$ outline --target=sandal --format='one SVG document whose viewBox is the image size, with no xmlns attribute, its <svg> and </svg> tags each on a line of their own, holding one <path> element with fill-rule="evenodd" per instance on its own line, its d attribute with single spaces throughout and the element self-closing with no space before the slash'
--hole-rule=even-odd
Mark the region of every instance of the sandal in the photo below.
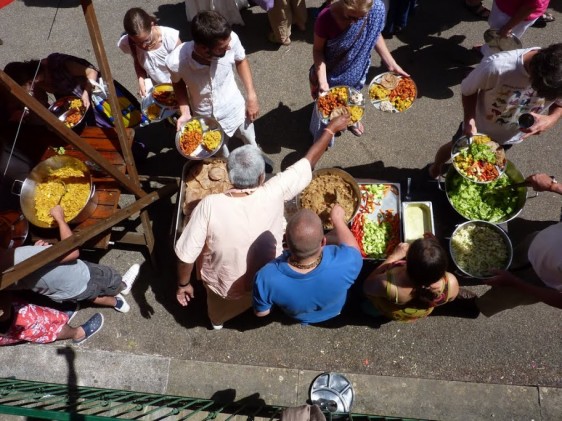
<svg viewBox="0 0 562 421">
<path fill-rule="evenodd" d="M 357 122 L 357 124 L 348 127 L 349 131 L 354 135 L 358 137 L 362 136 L 362 135 L 364 132 L 364 127 L 361 122 Z"/>
<path fill-rule="evenodd" d="M 483 20 L 487 20 L 489 18 L 490 14 L 490 10 L 483 6 L 482 1 L 478 3 L 473 5 L 469 4 L 467 0 L 464 0 L 464 5 L 471 13 L 477 17 L 478 17 Z"/>
<path fill-rule="evenodd" d="M 550 13 L 546 12 L 541 16 L 542 20 L 543 20 L 548 23 L 555 21 L 555 17 Z"/>
</svg>

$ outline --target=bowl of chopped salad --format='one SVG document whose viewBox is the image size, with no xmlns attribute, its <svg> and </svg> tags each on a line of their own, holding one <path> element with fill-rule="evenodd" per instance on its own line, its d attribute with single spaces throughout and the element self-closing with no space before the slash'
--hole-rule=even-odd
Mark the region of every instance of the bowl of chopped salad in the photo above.
<svg viewBox="0 0 562 421">
<path fill-rule="evenodd" d="M 513 256 L 513 249 L 512 244 L 506 232 L 501 228 L 496 225 L 483 221 L 469 221 L 459 225 L 451 235 L 450 244 L 450 251 L 452 259 L 455 264 L 462 273 L 471 277 L 483 279 L 493 276 L 493 270 L 507 270 L 511 263 Z"/>
<path fill-rule="evenodd" d="M 454 168 L 464 177 L 471 181 L 478 183 L 490 183 L 498 179 L 505 172 L 506 160 L 505 151 L 503 147 L 484 134 L 477 134 L 469 137 L 465 136 L 458 139 L 455 143 L 452 149 L 451 155 Z"/>
<path fill-rule="evenodd" d="M 474 182 L 460 175 L 453 167 L 449 168 L 445 177 L 445 191 L 448 199 L 453 208 L 463 217 L 469 220 L 481 220 L 498 224 L 506 222 L 514 218 L 522 211 L 527 199 L 527 186 L 511 187 L 509 186 L 525 181 L 524 177 L 511 161 L 507 161 L 504 173 L 495 181 L 483 184 Z M 438 188 L 443 189 L 440 183 Z"/>
</svg>

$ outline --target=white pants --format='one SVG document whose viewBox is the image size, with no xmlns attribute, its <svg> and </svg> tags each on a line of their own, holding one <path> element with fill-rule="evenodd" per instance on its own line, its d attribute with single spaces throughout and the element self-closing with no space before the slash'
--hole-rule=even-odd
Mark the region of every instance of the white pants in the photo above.
<svg viewBox="0 0 562 421">
<path fill-rule="evenodd" d="M 235 132 L 232 137 L 236 137 L 242 140 L 244 144 L 249 144 L 257 146 L 256 139 L 255 130 L 253 122 L 246 120 Z M 218 155 L 227 158 L 229 155 L 229 150 L 226 142 L 224 142 Z"/>
<path fill-rule="evenodd" d="M 497 6 L 495 0 L 493 3 L 491 12 L 488 21 L 490 29 L 497 30 L 499 31 L 511 18 L 511 17 L 500 10 Z M 512 29 L 512 34 L 520 39 L 529 27 L 534 23 L 536 19 L 534 20 L 526 21 L 522 21 Z M 486 57 L 497 52 L 486 44 L 484 44 L 481 49 L 481 52 L 485 58 Z"/>
</svg>

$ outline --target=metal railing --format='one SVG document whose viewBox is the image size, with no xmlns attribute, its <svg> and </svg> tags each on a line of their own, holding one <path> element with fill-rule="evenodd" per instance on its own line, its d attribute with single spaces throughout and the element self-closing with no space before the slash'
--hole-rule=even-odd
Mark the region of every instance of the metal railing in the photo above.
<svg viewBox="0 0 562 421">
<path fill-rule="evenodd" d="M 226 403 L 220 403 L 213 400 L 167 395 L 49 383 L 3 378 L 0 382 L 0 414 L 14 415 L 53 420 L 86 421 L 115 419 L 152 420 L 220 420 L 243 419 L 251 421 L 257 418 L 274 420 L 279 418 L 284 407 L 268 405 L 251 400 Z M 407 419 L 359 414 L 337 414 L 325 413 L 327 420 L 337 419 L 342 420 L 346 419 L 359 421 L 402 420 Z"/>
</svg>

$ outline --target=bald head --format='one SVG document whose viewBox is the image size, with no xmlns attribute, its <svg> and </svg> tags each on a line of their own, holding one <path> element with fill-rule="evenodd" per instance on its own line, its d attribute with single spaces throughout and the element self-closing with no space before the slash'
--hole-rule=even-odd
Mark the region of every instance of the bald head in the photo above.
<svg viewBox="0 0 562 421">
<path fill-rule="evenodd" d="M 301 209 L 289 220 L 286 231 L 286 235 L 287 243 L 292 255 L 298 259 L 304 259 L 313 255 L 321 248 L 324 235 L 322 223 L 317 214 L 308 209 Z"/>
</svg>

